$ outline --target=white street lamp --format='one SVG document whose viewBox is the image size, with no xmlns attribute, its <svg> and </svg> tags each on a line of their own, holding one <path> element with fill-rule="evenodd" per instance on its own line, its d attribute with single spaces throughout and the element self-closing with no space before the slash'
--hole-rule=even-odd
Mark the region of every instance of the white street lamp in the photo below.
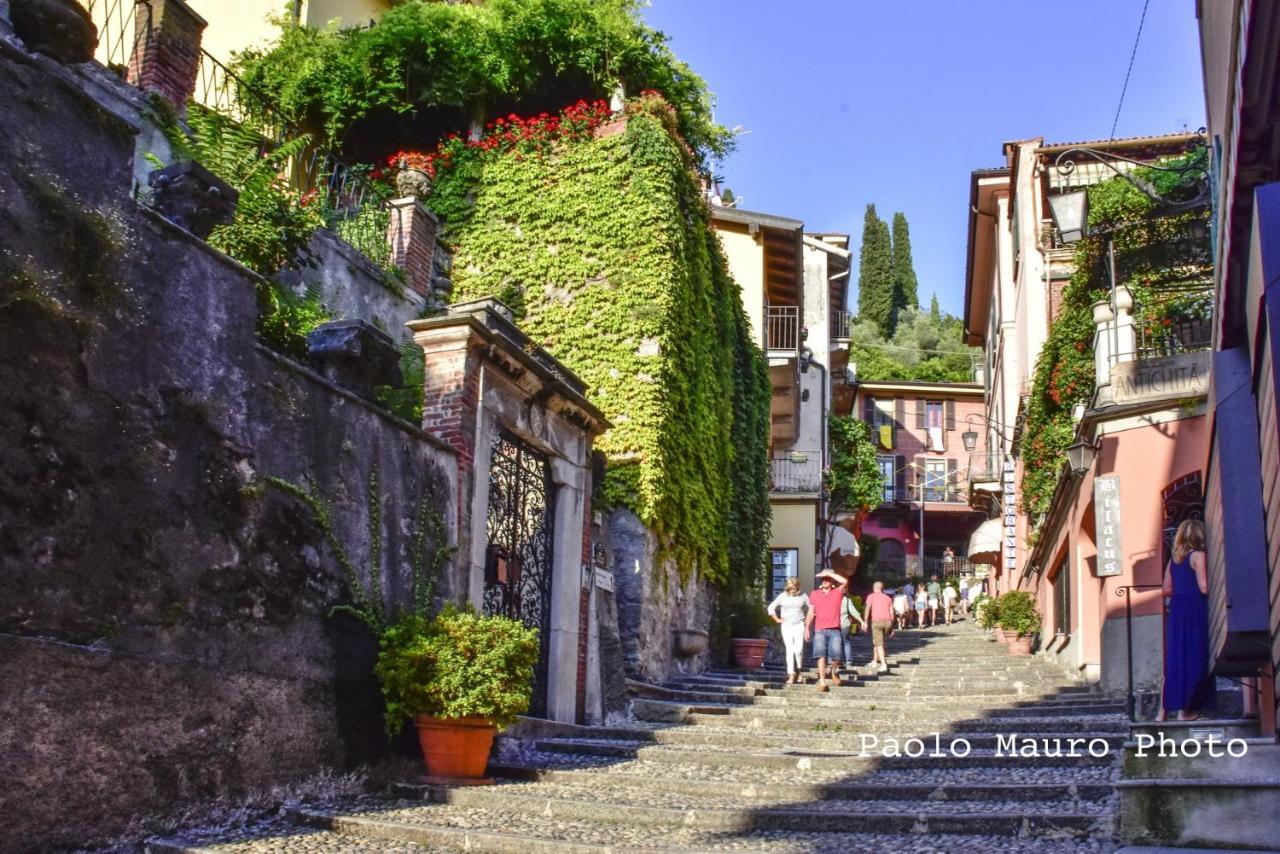
<svg viewBox="0 0 1280 854">
<path fill-rule="evenodd" d="M 1060 193 L 1049 196 L 1049 203 L 1053 220 L 1064 242 L 1070 244 L 1077 242 L 1087 235 L 1088 194 L 1086 190 L 1082 189 Z"/>
</svg>

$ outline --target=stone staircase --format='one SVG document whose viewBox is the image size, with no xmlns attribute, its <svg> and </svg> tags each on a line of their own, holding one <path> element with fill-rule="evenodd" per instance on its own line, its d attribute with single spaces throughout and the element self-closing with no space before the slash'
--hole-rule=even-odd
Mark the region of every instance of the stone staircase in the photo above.
<svg viewBox="0 0 1280 854">
<path fill-rule="evenodd" d="M 967 622 L 947 627 L 899 632 L 889 641 L 890 671 L 879 675 L 866 666 L 848 674 L 845 685 L 821 694 L 813 684 L 788 686 L 776 667 L 749 672 L 718 670 L 656 686 L 636 686 L 632 721 L 617 726 L 547 728 L 551 735 L 503 745 L 502 760 L 491 765 L 495 786 L 449 787 L 407 783 L 388 796 L 293 810 L 289 817 L 246 832 L 185 841 L 151 842 L 154 852 L 382 851 L 473 850 L 498 852 L 662 850 L 879 851 L 1112 851 L 1120 748 L 1129 733 L 1122 702 L 1070 683 L 1060 671 L 1034 658 L 1014 658 Z M 856 661 L 870 661 L 866 637 L 857 642 Z M 1026 751 L 1023 740 L 1035 740 L 1038 751 Z"/>
</svg>

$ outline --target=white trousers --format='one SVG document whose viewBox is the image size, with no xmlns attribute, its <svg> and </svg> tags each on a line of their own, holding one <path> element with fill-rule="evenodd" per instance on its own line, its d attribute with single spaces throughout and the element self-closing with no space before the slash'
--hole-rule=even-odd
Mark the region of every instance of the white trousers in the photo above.
<svg viewBox="0 0 1280 854">
<path fill-rule="evenodd" d="M 782 624 L 781 633 L 785 649 L 787 671 L 789 675 L 798 672 L 802 667 L 802 660 L 805 628 L 803 623 Z"/>
</svg>

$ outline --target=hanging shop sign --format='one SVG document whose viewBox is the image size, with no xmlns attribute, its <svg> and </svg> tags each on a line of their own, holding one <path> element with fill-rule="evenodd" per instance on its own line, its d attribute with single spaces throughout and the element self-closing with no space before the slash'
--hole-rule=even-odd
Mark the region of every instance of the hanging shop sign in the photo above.
<svg viewBox="0 0 1280 854">
<path fill-rule="evenodd" d="M 1017 569 L 1017 518 L 1016 514 L 1017 504 L 1015 464 L 1012 458 L 1004 459 L 1002 476 L 1003 480 L 1004 514 L 1004 566 L 1007 571 L 1011 572 Z"/>
<path fill-rule="evenodd" d="M 1119 478 L 1113 475 L 1096 478 L 1094 482 L 1095 526 L 1095 541 L 1097 545 L 1096 576 L 1101 577 L 1116 576 L 1122 574 L 1121 545 L 1121 524 Z"/>
</svg>

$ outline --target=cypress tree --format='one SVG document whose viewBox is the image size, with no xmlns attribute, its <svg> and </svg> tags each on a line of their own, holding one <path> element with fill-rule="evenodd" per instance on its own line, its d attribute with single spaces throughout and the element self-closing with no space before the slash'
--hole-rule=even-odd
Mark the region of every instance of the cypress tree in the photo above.
<svg viewBox="0 0 1280 854">
<path fill-rule="evenodd" d="M 892 254 L 889 226 L 877 216 L 874 204 L 869 204 L 866 210 L 860 260 L 858 309 L 860 318 L 872 320 L 886 337 L 892 335 L 893 307 L 893 281 Z"/>
<path fill-rule="evenodd" d="M 912 257 L 908 224 L 904 214 L 897 211 L 893 216 L 892 237 L 892 268 L 893 282 L 891 330 L 896 329 L 898 317 L 904 308 L 918 308 L 918 284 Z"/>
</svg>

